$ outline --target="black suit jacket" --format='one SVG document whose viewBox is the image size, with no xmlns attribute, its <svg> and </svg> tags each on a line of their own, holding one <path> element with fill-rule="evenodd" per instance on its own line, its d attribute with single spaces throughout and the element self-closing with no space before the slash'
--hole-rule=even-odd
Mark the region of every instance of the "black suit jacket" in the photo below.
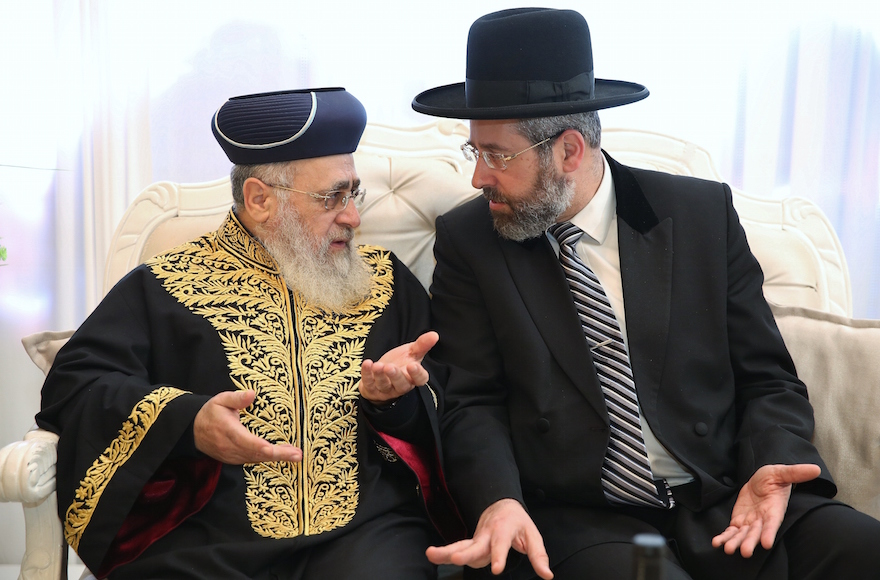
<svg viewBox="0 0 880 580">
<path fill-rule="evenodd" d="M 703 554 L 718 555 L 707 543 L 726 527 L 737 491 L 759 467 L 768 464 L 817 463 L 823 472 L 811 489 L 828 498 L 837 492 L 830 475 L 810 440 L 814 427 L 812 409 L 762 292 L 763 274 L 749 248 L 727 185 L 622 166 L 609 157 L 616 193 L 620 260 L 630 356 L 642 412 L 659 440 L 697 479 L 676 497 L 682 509 L 682 557 L 693 569 Z M 605 540 L 617 530 L 601 488 L 600 473 L 609 437 L 609 420 L 592 361 L 559 260 L 545 236 L 519 243 L 501 239 L 494 231 L 486 201 L 479 198 L 437 219 L 436 266 L 432 288 L 432 321 L 442 340 L 432 353 L 453 367 L 447 389 L 443 433 L 451 487 L 472 527 L 488 504 L 508 496 L 525 502 L 544 537 L 553 563 L 583 546 Z M 790 513 L 800 513 L 816 504 L 812 499 Z M 629 540 L 632 529 L 620 528 Z"/>
</svg>

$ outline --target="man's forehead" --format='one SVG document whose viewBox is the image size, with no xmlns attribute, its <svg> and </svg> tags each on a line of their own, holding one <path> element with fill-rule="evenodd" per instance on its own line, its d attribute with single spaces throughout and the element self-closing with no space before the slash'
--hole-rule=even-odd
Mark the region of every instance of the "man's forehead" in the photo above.
<svg viewBox="0 0 880 580">
<path fill-rule="evenodd" d="M 293 163 L 294 167 L 294 178 L 298 184 L 305 181 L 322 186 L 328 189 L 352 185 L 357 185 L 360 181 L 357 174 L 352 154 L 345 154 L 299 160 Z"/>
<path fill-rule="evenodd" d="M 491 120 L 470 120 L 470 138 L 469 142 L 478 147 L 487 149 L 496 148 L 504 148 L 511 144 L 526 139 L 515 129 L 518 121 L 514 119 L 498 120 L 493 119 Z"/>
</svg>

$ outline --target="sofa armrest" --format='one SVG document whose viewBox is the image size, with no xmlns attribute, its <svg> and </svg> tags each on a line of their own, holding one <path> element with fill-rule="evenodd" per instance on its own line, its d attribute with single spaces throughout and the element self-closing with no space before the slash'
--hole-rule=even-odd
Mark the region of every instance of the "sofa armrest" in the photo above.
<svg viewBox="0 0 880 580">
<path fill-rule="evenodd" d="M 26 434 L 24 440 L 10 444 L 0 449 L 0 501 L 21 503 L 24 511 L 26 536 L 25 543 L 25 554 L 21 564 L 20 578 L 40 580 L 66 579 L 67 549 L 58 515 L 55 488 L 55 466 L 58 435 L 36 428 Z"/>
<path fill-rule="evenodd" d="M 45 430 L 35 428 L 26 434 L 24 440 L 10 444 L 0 449 L 0 501 L 25 503 L 29 504 L 38 503 L 46 499 L 55 489 L 55 477 L 56 449 L 58 436 Z"/>
</svg>

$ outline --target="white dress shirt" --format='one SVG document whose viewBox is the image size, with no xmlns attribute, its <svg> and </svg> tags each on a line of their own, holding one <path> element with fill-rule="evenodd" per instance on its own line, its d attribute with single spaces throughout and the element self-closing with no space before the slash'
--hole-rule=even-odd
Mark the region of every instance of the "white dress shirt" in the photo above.
<svg viewBox="0 0 880 580">
<path fill-rule="evenodd" d="M 597 276 L 608 298 L 621 330 L 627 351 L 628 345 L 619 253 L 615 189 L 608 162 L 603 155 L 604 169 L 603 178 L 595 195 L 587 205 L 569 221 L 585 232 L 576 246 L 576 252 Z M 665 478 L 670 486 L 680 485 L 693 480 L 693 476 L 676 460 L 656 438 L 640 409 L 640 420 L 651 468 L 655 478 Z M 558 255 L 559 250 L 558 243 L 552 235 L 546 234 Z"/>
</svg>

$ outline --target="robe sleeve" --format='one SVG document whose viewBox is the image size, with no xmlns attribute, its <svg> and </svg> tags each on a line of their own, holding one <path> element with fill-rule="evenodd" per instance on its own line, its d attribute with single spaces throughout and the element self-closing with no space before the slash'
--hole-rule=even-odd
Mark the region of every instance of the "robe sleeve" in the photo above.
<svg viewBox="0 0 880 580">
<path fill-rule="evenodd" d="M 219 477 L 220 463 L 195 452 L 191 428 L 196 413 L 211 396 L 193 393 L 190 387 L 163 381 L 151 370 L 157 361 L 151 331 L 153 320 L 167 315 L 150 307 L 156 302 L 146 297 L 150 274 L 139 267 L 113 289 L 58 354 L 43 386 L 41 410 L 35 418 L 39 426 L 59 434 L 57 485 L 59 511 L 67 542 L 76 550 L 87 566 L 101 577 L 120 564 L 133 560 L 150 544 L 204 506 L 210 498 Z"/>
</svg>

